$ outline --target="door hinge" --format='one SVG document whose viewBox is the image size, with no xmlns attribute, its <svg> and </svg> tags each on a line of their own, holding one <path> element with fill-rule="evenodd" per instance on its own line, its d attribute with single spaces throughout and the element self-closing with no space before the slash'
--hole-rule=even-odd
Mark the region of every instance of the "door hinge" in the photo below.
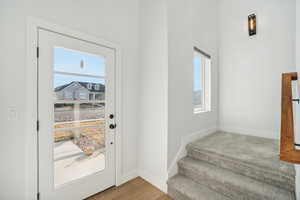
<svg viewBox="0 0 300 200">
<path fill-rule="evenodd" d="M 37 55 L 37 58 L 39 58 L 39 47 L 37 47 L 36 51 Z"/>
<path fill-rule="evenodd" d="M 39 131 L 40 124 L 38 119 L 36 123 L 37 131 Z"/>
<path fill-rule="evenodd" d="M 40 193 L 38 191 L 37 196 L 37 200 L 40 200 Z"/>
</svg>

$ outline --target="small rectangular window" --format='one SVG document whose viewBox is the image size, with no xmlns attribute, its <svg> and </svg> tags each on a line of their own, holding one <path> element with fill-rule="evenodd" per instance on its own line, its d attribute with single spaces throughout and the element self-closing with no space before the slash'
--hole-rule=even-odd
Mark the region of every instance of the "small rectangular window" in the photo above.
<svg viewBox="0 0 300 200">
<path fill-rule="evenodd" d="M 79 100 L 87 100 L 87 94 L 84 92 L 79 92 Z"/>
<path fill-rule="evenodd" d="M 89 95 L 89 100 L 94 100 L 94 94 L 92 93 L 90 94 Z"/>
<path fill-rule="evenodd" d="M 64 99 L 67 100 L 73 100 L 73 92 L 71 91 L 65 91 L 64 94 Z"/>
<path fill-rule="evenodd" d="M 195 47 L 194 48 L 194 56 L 193 60 L 194 74 L 194 78 L 193 97 L 193 101 L 194 113 L 207 112 L 211 111 L 211 94 L 210 90 L 211 80 L 211 56 L 207 54 Z"/>
</svg>

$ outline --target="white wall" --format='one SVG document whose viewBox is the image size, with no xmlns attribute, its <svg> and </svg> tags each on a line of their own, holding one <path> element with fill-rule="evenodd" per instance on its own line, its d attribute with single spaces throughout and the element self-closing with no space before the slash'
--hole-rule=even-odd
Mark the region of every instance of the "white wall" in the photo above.
<svg viewBox="0 0 300 200">
<path fill-rule="evenodd" d="M 26 182 L 26 170 L 25 161 L 26 157 L 25 130 L 24 116 L 26 102 L 24 101 L 25 97 L 26 47 L 26 17 L 29 16 L 39 17 L 52 22 L 117 43 L 122 47 L 123 53 L 122 59 L 123 77 L 123 123 L 124 125 L 122 135 L 123 139 L 122 150 L 123 156 L 122 165 L 122 172 L 125 177 L 129 177 L 135 174 L 137 166 L 136 146 L 137 136 L 137 89 L 138 83 L 137 79 L 138 67 L 138 12 L 139 4 L 138 0 L 129 0 L 125 1 L 113 0 L 91 0 L 87 1 L 81 0 L 54 0 L 50 1 L 46 0 L 0 0 L 0 50 L 1 54 L 0 65 L 0 77 L 1 101 L 0 108 L 1 112 L 0 117 L 1 126 L 0 143 L 0 155 L 1 159 L 0 172 L 0 199 L 18 200 L 24 199 Z M 17 118 L 10 120 L 8 110 L 12 107 L 17 109 Z"/>
<path fill-rule="evenodd" d="M 24 106 L 25 104 L 19 96 L 20 95 L 24 96 L 23 87 L 22 87 L 25 81 L 25 77 L 19 74 L 25 74 L 25 35 L 24 35 L 20 34 L 21 30 L 25 34 L 25 21 L 16 16 L 24 14 L 20 12 L 17 13 L 11 10 L 16 6 L 16 2 L 0 1 L 0 51 L 1 55 L 0 64 L 0 88 L 1 92 L 0 96 L 1 100 L 0 108 L 1 112 L 0 117 L 0 124 L 1 128 L 0 135 L 0 155 L 1 159 L 0 172 L 0 199 L 10 199 L 15 200 L 24 198 L 25 194 L 25 145 L 25 133 L 21 132 L 24 130 Z M 17 107 L 19 111 L 17 118 L 13 121 L 8 119 L 8 110 L 9 106 Z M 20 86 L 20 93 L 18 94 L 14 92 Z"/>
<path fill-rule="evenodd" d="M 295 6 L 296 12 L 296 35 L 295 50 L 295 56 L 296 70 L 298 73 L 299 76 L 300 72 L 300 0 L 296 0 L 296 8 Z M 296 125 L 296 142 L 299 143 L 300 141 L 300 105 L 296 104 L 294 104 L 294 109 L 297 109 L 293 112 L 296 116 L 296 122 L 295 127 Z M 297 94 L 293 97 L 297 99 L 300 95 L 300 82 L 299 80 L 296 88 L 299 89 L 295 92 L 292 94 Z"/>
<path fill-rule="evenodd" d="M 181 145 L 185 139 L 191 135 L 202 135 L 216 129 L 218 117 L 218 51 L 217 28 L 217 0 L 168 0 L 168 53 L 169 66 L 168 73 L 168 85 L 169 89 L 168 96 L 168 159 L 168 168 L 172 168 L 182 149 L 185 149 Z M 212 111 L 207 113 L 197 114 L 193 114 L 192 97 L 193 99 L 193 47 L 196 46 L 212 56 Z"/>
<path fill-rule="evenodd" d="M 298 77 L 300 73 L 300 0 L 296 0 L 296 8 L 295 6 L 296 14 L 296 37 L 295 54 L 296 70 L 298 73 Z M 296 124 L 295 122 L 296 130 L 295 134 L 296 140 L 296 142 L 299 143 L 300 141 L 300 106 L 296 104 L 294 113 L 296 114 Z M 296 165 L 296 195 L 298 200 L 300 200 L 300 165 Z M 298 79 L 298 98 L 299 96 L 300 92 L 299 88 L 300 82 Z"/>
<path fill-rule="evenodd" d="M 295 41 L 295 0 L 254 0 L 250 1 L 230 0 L 220 0 L 220 11 L 219 9 L 220 29 L 219 33 L 220 41 L 219 60 L 220 72 L 220 100 L 220 115 L 219 120 L 221 129 L 241 133 L 279 139 L 280 113 L 281 89 L 281 73 L 295 71 L 295 57 L 294 53 Z M 248 37 L 247 26 L 247 16 L 253 12 L 257 13 L 257 36 L 252 38 Z"/>
<path fill-rule="evenodd" d="M 295 53 L 296 69 L 299 74 L 300 72 L 300 0 L 296 0 L 296 22 L 295 20 L 296 26 L 296 43 L 295 48 L 296 52 Z"/>
<path fill-rule="evenodd" d="M 168 79 L 167 35 L 166 0 L 142 0 L 140 6 L 141 10 L 140 25 L 140 71 L 139 90 L 140 94 L 139 101 L 139 106 L 140 110 L 138 123 L 140 126 L 138 138 L 138 151 L 139 175 L 166 192 L 167 170 L 167 139 L 168 129 L 167 125 L 168 115 L 167 111 Z"/>
<path fill-rule="evenodd" d="M 141 123 L 140 127 L 138 144 L 139 154 L 139 174 L 164 191 L 166 190 L 167 168 L 170 176 L 174 166 L 182 149 L 182 141 L 191 135 L 208 133 L 208 130 L 216 130 L 217 125 L 218 85 L 217 80 L 218 72 L 217 29 L 217 0 L 212 1 L 208 0 L 193 0 L 189 1 L 177 0 L 157 0 L 153 1 L 147 0 L 141 1 L 141 16 L 140 25 L 141 31 L 140 44 L 141 50 L 140 93 L 140 115 L 139 119 Z M 196 46 L 201 49 L 212 55 L 212 112 L 194 115 L 192 106 L 193 82 L 193 47 Z"/>
</svg>

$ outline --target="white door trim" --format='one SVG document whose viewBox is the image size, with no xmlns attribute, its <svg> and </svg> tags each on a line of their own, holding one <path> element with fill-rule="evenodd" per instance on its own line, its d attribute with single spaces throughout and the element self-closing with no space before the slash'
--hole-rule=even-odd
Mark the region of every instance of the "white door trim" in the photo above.
<svg viewBox="0 0 300 200">
<path fill-rule="evenodd" d="M 121 49 L 119 45 L 113 43 L 105 40 L 58 25 L 35 18 L 31 17 L 28 17 L 27 22 L 27 33 L 26 72 L 26 112 L 25 116 L 26 120 L 26 173 L 26 199 L 31 200 L 35 199 L 38 191 L 38 167 L 37 169 L 38 161 L 38 151 L 37 142 L 38 138 L 36 126 L 37 116 L 38 111 L 37 108 L 38 99 L 37 88 L 38 87 L 37 80 L 37 67 L 38 63 L 37 61 L 36 50 L 38 42 L 38 29 L 44 29 L 79 39 L 102 46 L 110 48 L 115 51 L 115 58 L 116 70 L 115 74 L 116 88 L 116 116 L 115 120 L 117 125 L 116 129 L 115 140 L 116 156 L 115 154 L 116 164 L 116 185 L 122 184 L 122 135 L 122 81 L 121 54 Z"/>
</svg>

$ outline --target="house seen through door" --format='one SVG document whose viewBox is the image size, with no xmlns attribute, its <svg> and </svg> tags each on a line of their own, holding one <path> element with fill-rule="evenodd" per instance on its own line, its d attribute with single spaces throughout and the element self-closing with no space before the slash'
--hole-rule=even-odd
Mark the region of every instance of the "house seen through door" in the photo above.
<svg viewBox="0 0 300 200">
<path fill-rule="evenodd" d="M 39 56 L 38 61 L 38 117 L 40 122 L 39 137 L 39 190 L 41 199 L 73 199 L 82 199 L 115 185 L 115 115 L 115 62 L 115 54 L 113 49 L 72 37 L 40 29 L 38 33 Z"/>
</svg>

